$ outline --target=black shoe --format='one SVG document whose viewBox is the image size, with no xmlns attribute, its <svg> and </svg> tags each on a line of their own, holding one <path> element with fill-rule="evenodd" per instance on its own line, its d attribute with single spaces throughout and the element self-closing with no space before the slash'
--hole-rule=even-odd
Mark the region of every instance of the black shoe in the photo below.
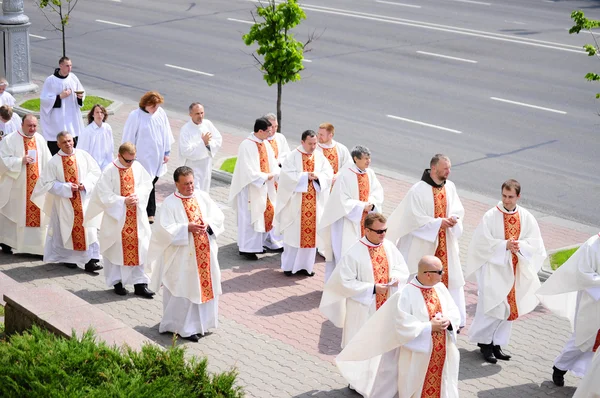
<svg viewBox="0 0 600 398">
<path fill-rule="evenodd" d="M 266 248 L 268 249 L 266 250 L 272 253 L 281 253 L 285 250 L 284 249 L 282 246 L 281 248 L 275 249 Z"/>
<path fill-rule="evenodd" d="M 553 372 L 552 379 L 555 385 L 560 387 L 564 386 L 564 375 L 568 372 L 559 369 L 555 366 L 553 366 Z"/>
<path fill-rule="evenodd" d="M 104 268 L 103 267 L 97 263 L 100 261 L 97 259 L 91 259 L 85 266 L 85 271 L 88 272 L 92 273 L 100 270 Z"/>
<path fill-rule="evenodd" d="M 8 245 L 4 244 L 0 244 L 0 248 L 1 248 L 3 253 L 8 254 L 13 254 L 12 247 Z"/>
<path fill-rule="evenodd" d="M 194 342 L 198 342 L 199 340 L 199 339 L 198 335 L 194 334 L 191 335 L 187 337 L 184 337 L 180 335 L 177 336 L 179 337 L 186 340 Z"/>
<path fill-rule="evenodd" d="M 243 256 L 248 260 L 250 260 L 254 261 L 258 260 L 257 254 L 253 253 L 242 252 L 240 250 L 239 255 Z"/>
<path fill-rule="evenodd" d="M 289 277 L 293 275 L 292 271 L 284 271 L 284 275 L 288 276 Z"/>
<path fill-rule="evenodd" d="M 135 284 L 134 287 L 134 294 L 142 297 L 152 299 L 155 294 L 155 293 L 150 290 L 147 288 L 147 284 Z"/>
<path fill-rule="evenodd" d="M 315 274 L 315 272 L 308 272 L 307 270 L 303 269 L 299 271 L 298 272 L 298 273 L 309 277 L 313 277 Z"/>
<path fill-rule="evenodd" d="M 64 265 L 68 268 L 72 269 L 76 269 L 77 268 L 77 264 L 73 263 L 64 263 Z"/>
<path fill-rule="evenodd" d="M 123 296 L 127 295 L 128 291 L 124 288 L 121 282 L 118 283 L 114 285 L 114 290 L 117 295 Z"/>
<path fill-rule="evenodd" d="M 495 364 L 497 363 L 497 359 L 494 356 L 493 349 L 493 345 L 491 344 L 483 344 L 477 343 L 480 348 L 481 353 L 482 353 L 485 360 L 485 361 L 490 363 Z"/>
<path fill-rule="evenodd" d="M 506 361 L 510 360 L 511 356 L 504 353 L 499 345 L 494 345 L 493 347 L 493 351 L 494 357 L 500 360 L 504 360 Z"/>
</svg>

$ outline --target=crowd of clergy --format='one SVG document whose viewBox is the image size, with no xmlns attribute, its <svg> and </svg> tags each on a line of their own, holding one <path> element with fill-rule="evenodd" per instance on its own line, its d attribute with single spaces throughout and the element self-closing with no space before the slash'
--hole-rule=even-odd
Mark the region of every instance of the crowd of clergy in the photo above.
<svg viewBox="0 0 600 398">
<path fill-rule="evenodd" d="M 319 311 L 342 330 L 341 351 L 335 362 L 351 388 L 365 397 L 458 397 L 459 353 L 456 342 L 466 323 L 464 280 L 477 281 L 479 298 L 467 338 L 480 348 L 483 360 L 492 364 L 512 358 L 504 351 L 509 344 L 513 324 L 541 304 L 570 320 L 574 332 L 554 362 L 551 380 L 563 387 L 567 371 L 583 378 L 575 397 L 592 397 L 600 391 L 600 344 L 600 235 L 593 236 L 542 285 L 537 275 L 547 255 L 536 218 L 519 204 L 522 186 L 512 178 L 500 184 L 500 202 L 486 212 L 472 236 L 463 273 L 458 243 L 463 231 L 464 209 L 454 184 L 449 179 L 452 161 L 444 154 L 433 155 L 419 182 L 413 185 L 388 219 L 382 215 L 384 188 L 370 166 L 371 152 L 359 144 L 350 149 L 334 139 L 335 129 L 329 122 L 300 134 L 300 146 L 291 149 L 284 135 L 278 132 L 277 116 L 268 114 L 255 120 L 253 131 L 240 144 L 229 193 L 229 205 L 236 210 L 238 255 L 249 261 L 259 260 L 265 252 L 281 252 L 282 277 L 313 276 L 317 254 L 325 258 L 324 286 Z M 188 108 L 190 119 L 179 131 L 179 153 L 185 164 L 173 172 L 174 190 L 156 209 L 155 184 L 166 172 L 174 139 L 166 112 L 162 109 L 163 97 L 155 90 L 145 93 L 126 121 L 116 156 L 106 108 L 94 104 L 84 127 L 81 112 L 86 91 L 73 72 L 71 59 L 63 57 L 54 73 L 46 79 L 40 97 L 40 133 L 37 118 L 29 113 L 21 119 L 13 112 L 14 98 L 5 90 L 9 82 L 0 78 L 0 245 L 3 252 L 42 255 L 44 261 L 94 273 L 104 268 L 105 285 L 124 297 L 132 284 L 136 295 L 150 299 L 163 287 L 163 316 L 158 329 L 195 342 L 218 326 L 218 297 L 222 294 L 217 238 L 224 230 L 224 214 L 209 194 L 213 159 L 223 143 L 218 129 L 204 117 L 204 107 L 195 101 Z"/>
</svg>

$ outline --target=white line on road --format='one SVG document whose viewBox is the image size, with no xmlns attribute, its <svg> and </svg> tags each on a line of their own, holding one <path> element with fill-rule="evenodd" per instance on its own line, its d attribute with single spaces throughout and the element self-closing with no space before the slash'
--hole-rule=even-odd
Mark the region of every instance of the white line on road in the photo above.
<svg viewBox="0 0 600 398">
<path fill-rule="evenodd" d="M 227 20 L 235 22 L 237 22 L 249 24 L 256 24 L 253 21 L 243 20 L 231 18 L 227 18 Z"/>
<path fill-rule="evenodd" d="M 97 19 L 96 22 L 108 24 L 117 26 L 131 28 L 132 26 L 130 25 L 113 22 L 109 21 L 101 20 Z"/>
<path fill-rule="evenodd" d="M 563 114 L 567 114 L 567 112 L 549 108 L 524 103 L 520 102 L 503 99 L 495 97 L 490 97 L 490 99 L 497 101 L 513 104 L 536 109 L 543 110 L 555 113 Z"/>
<path fill-rule="evenodd" d="M 417 5 L 407 4 L 403 3 L 399 3 L 386 1 L 380 0 L 376 0 L 377 3 L 387 4 L 392 5 L 408 7 L 413 8 L 422 8 L 421 6 Z"/>
<path fill-rule="evenodd" d="M 176 69 L 194 73 L 200 74 L 208 76 L 214 76 L 214 74 L 204 72 L 187 68 L 177 66 L 169 64 L 165 64 L 165 66 Z"/>
<path fill-rule="evenodd" d="M 455 57 L 439 54 L 421 51 L 415 51 L 420 54 L 433 56 L 448 59 L 454 60 L 471 63 L 477 63 L 477 61 L 473 60 Z"/>
<path fill-rule="evenodd" d="M 504 22 L 516 24 L 521 25 L 525 25 L 527 24 L 523 22 L 515 21 L 505 20 Z"/>
<path fill-rule="evenodd" d="M 303 59 L 304 62 L 307 62 L 310 63 L 314 61 L 307 59 Z"/>
<path fill-rule="evenodd" d="M 29 34 L 30 37 L 41 39 L 46 39 L 46 37 L 36 35 L 32 34 Z"/>
<path fill-rule="evenodd" d="M 462 134 L 462 132 L 457 130 L 451 129 L 444 127 L 431 124 L 413 120 L 396 116 L 392 115 L 387 115 L 388 118 L 390 118 L 408 122 L 424 126 L 442 130 L 458 134 Z"/>
<path fill-rule="evenodd" d="M 451 1 L 460 2 L 474 4 L 490 6 L 493 5 L 490 3 L 477 1 L 471 0 L 453 0 Z"/>
</svg>

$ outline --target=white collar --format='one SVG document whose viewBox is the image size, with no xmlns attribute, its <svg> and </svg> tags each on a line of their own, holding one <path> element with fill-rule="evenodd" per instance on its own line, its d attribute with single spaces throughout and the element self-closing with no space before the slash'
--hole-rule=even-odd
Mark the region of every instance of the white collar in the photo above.
<svg viewBox="0 0 600 398">
<path fill-rule="evenodd" d="M 360 174 L 364 174 L 368 171 L 364 170 L 362 170 L 357 167 L 356 164 L 352 164 L 354 165 L 351 165 L 351 170 L 352 170 L 357 173 Z"/>
<path fill-rule="evenodd" d="M 502 213 L 511 215 L 517 213 L 518 213 L 519 207 L 517 204 L 515 208 L 513 211 L 509 211 L 506 209 L 505 208 L 501 200 L 497 205 L 496 208 Z"/>
<path fill-rule="evenodd" d="M 191 196 L 186 196 L 182 194 L 177 190 L 176 190 L 174 194 L 177 197 L 181 199 L 188 199 L 194 197 L 194 194 L 190 195 Z"/>
<path fill-rule="evenodd" d="M 76 148 L 74 148 L 72 154 L 67 154 L 63 151 L 61 150 L 58 151 L 58 155 L 65 157 L 67 157 L 72 156 L 76 154 Z"/>
<path fill-rule="evenodd" d="M 365 237 L 367 236 L 363 236 L 360 240 L 363 244 L 369 247 L 378 247 L 382 246 L 383 242 L 379 244 L 378 245 L 371 242 Z"/>
<path fill-rule="evenodd" d="M 331 144 L 324 144 L 320 143 L 318 144 L 321 148 L 330 149 L 336 146 L 336 144 L 335 140 L 332 139 Z"/>
</svg>

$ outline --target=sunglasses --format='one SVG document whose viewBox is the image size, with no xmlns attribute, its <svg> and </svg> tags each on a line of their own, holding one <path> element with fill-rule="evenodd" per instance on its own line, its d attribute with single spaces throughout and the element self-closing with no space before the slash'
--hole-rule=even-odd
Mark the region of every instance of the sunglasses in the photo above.
<svg viewBox="0 0 600 398">
<path fill-rule="evenodd" d="M 434 273 L 440 275 L 441 275 L 445 272 L 442 270 L 437 270 L 433 271 L 424 271 L 424 273 Z"/>
<path fill-rule="evenodd" d="M 129 164 L 130 163 L 131 163 L 136 160 L 136 158 L 132 159 L 129 159 L 129 160 L 122 157 L 121 158 L 124 162 Z"/>
<path fill-rule="evenodd" d="M 377 230 L 370 228 L 366 228 L 376 233 L 377 234 L 381 234 L 386 233 L 388 229 L 387 228 L 385 229 Z"/>
</svg>

